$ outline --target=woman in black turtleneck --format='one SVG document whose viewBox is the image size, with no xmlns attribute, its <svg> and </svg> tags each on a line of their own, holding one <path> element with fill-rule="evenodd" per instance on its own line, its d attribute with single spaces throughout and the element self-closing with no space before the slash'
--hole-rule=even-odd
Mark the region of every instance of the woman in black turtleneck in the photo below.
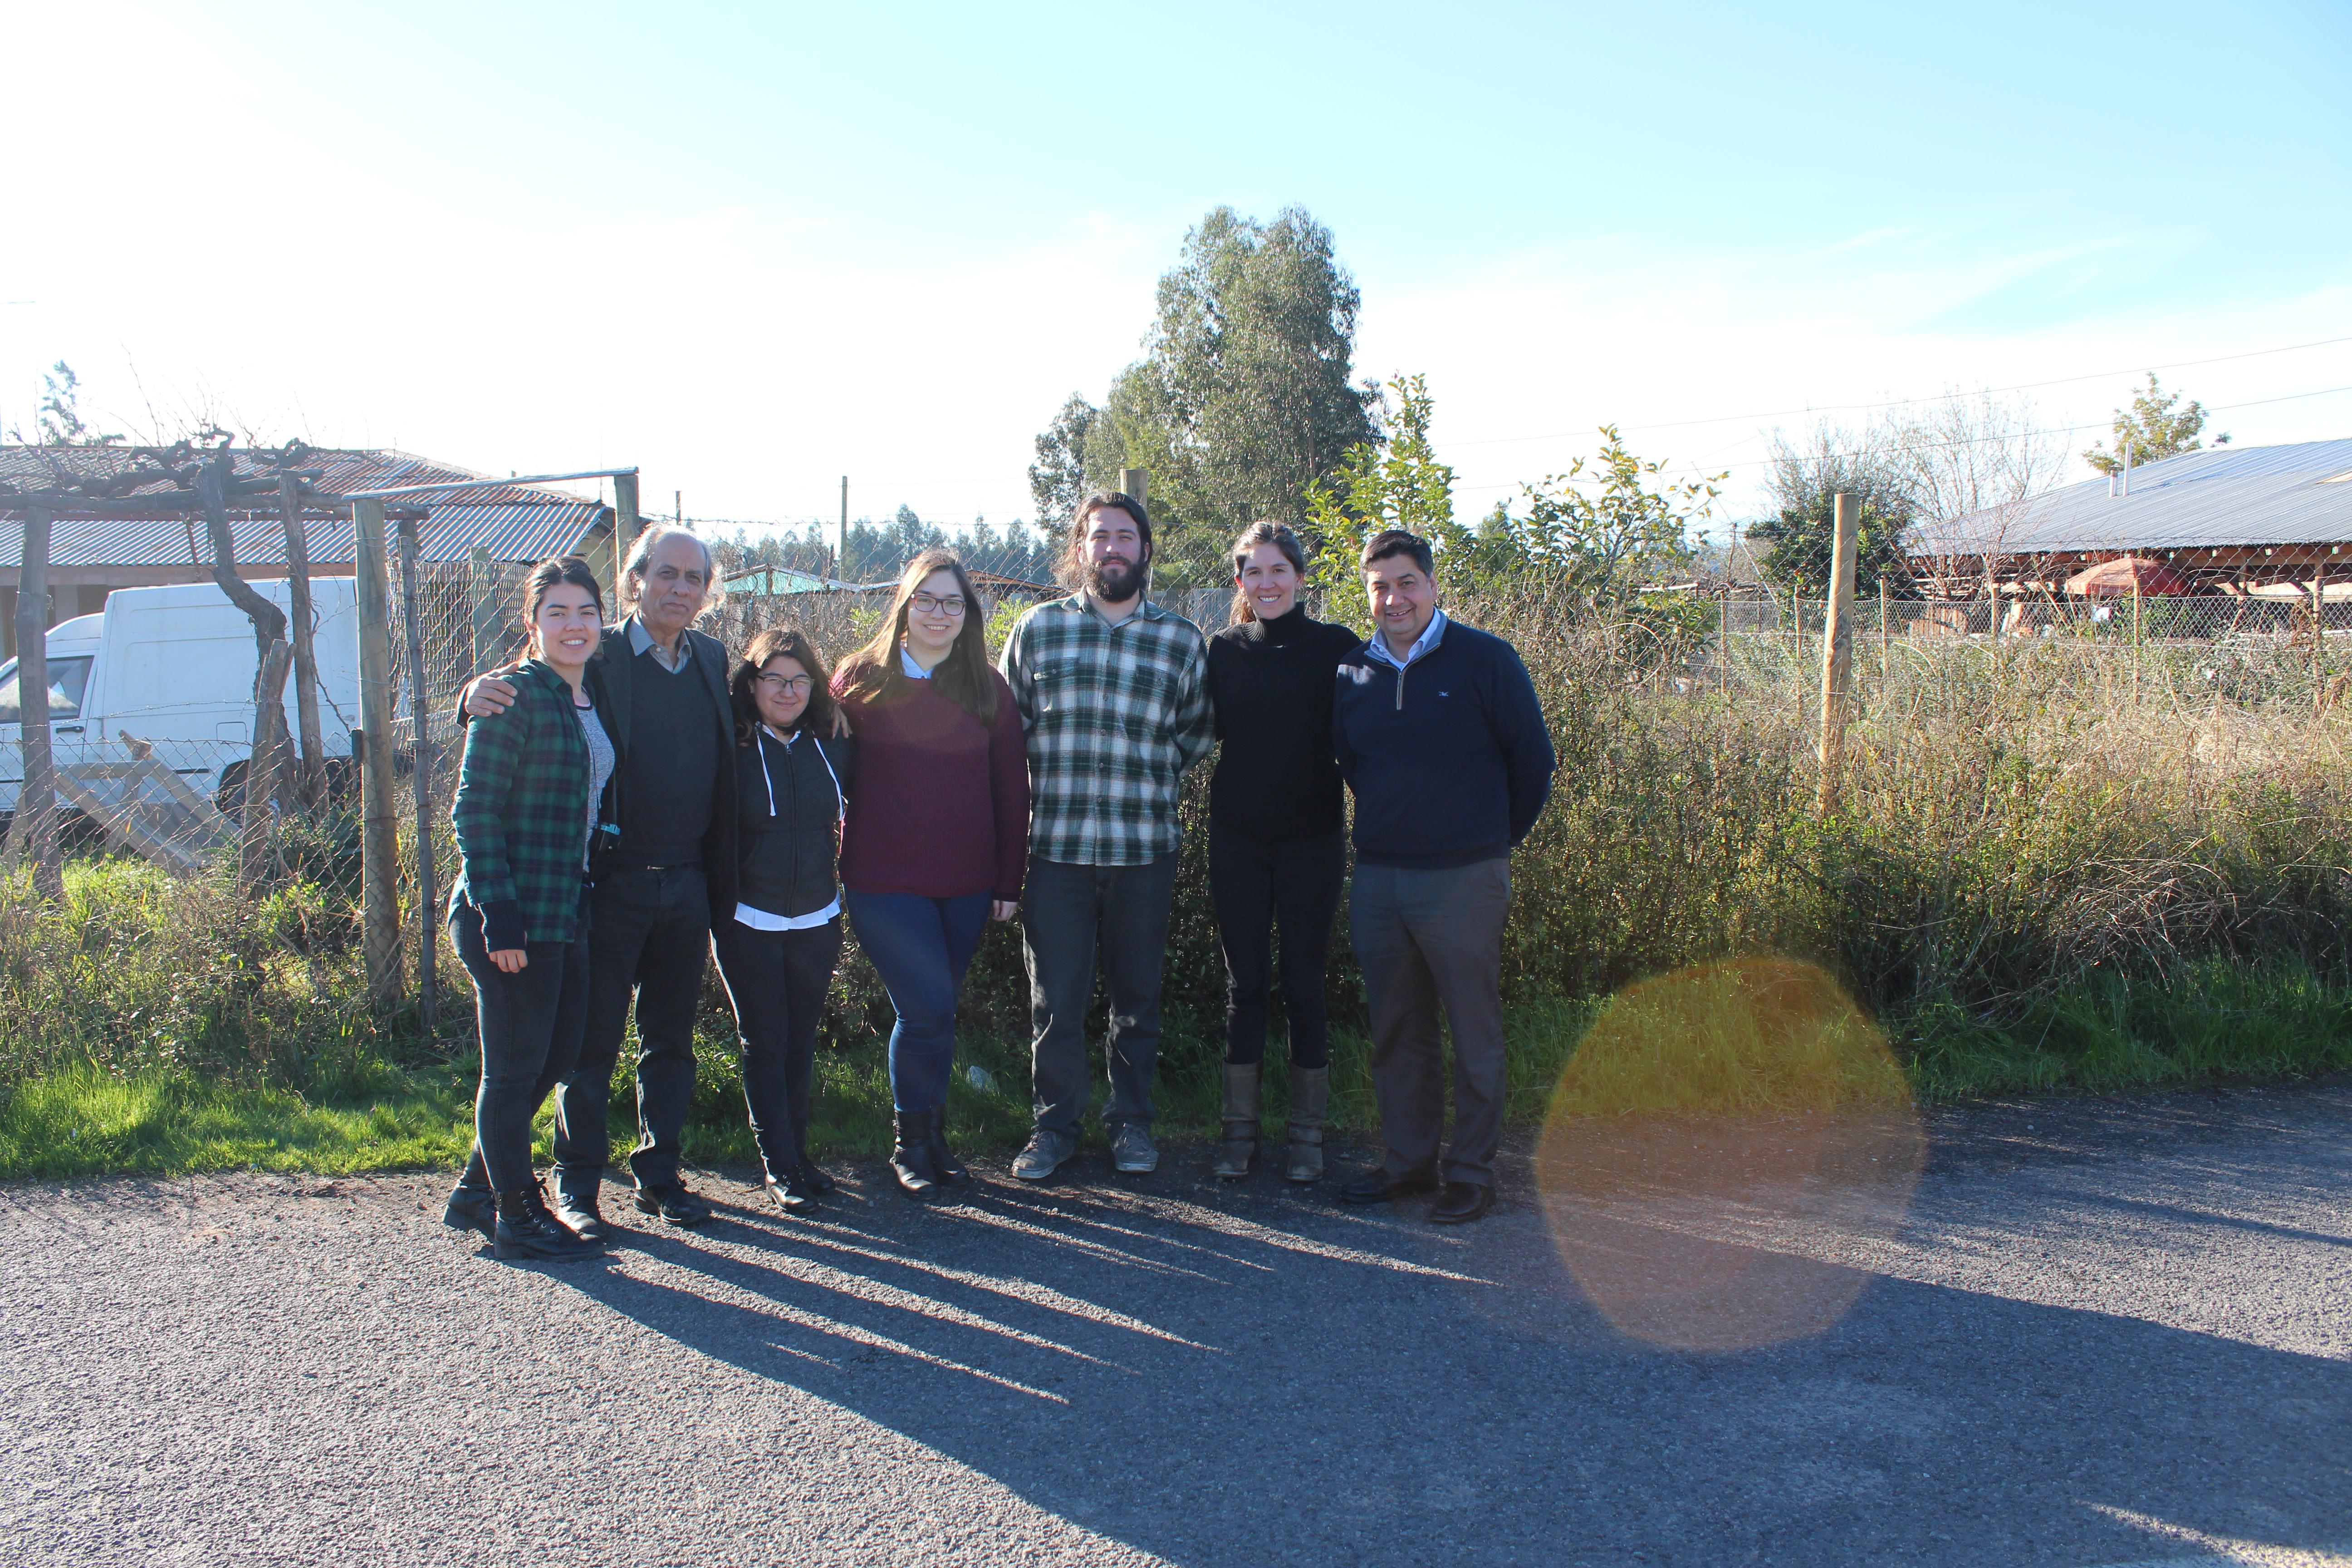
<svg viewBox="0 0 2352 1568">
<path fill-rule="evenodd" d="M 1337 665 L 1362 640 L 1344 626 L 1313 621 L 1298 603 L 1305 558 L 1294 532 L 1279 522 L 1259 521 L 1245 529 L 1233 547 L 1236 591 L 1233 625 L 1209 639 L 1207 663 L 1221 751 L 1212 785 L 1210 852 L 1212 891 L 1230 982 L 1223 1106 L 1223 1144 L 1215 1170 L 1231 1180 L 1246 1174 L 1256 1147 L 1274 924 L 1282 929 L 1281 985 L 1290 1025 L 1288 1179 L 1310 1183 L 1322 1175 L 1322 1128 L 1328 1099 L 1328 1042 L 1323 980 L 1327 951 L 1346 869 L 1342 784 L 1333 754 L 1332 713 Z"/>
</svg>

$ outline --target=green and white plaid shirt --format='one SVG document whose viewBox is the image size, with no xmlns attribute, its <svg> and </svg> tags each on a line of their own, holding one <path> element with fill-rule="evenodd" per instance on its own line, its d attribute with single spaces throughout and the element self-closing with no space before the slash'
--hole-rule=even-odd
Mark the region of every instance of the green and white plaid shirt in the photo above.
<svg viewBox="0 0 2352 1568">
<path fill-rule="evenodd" d="M 1031 782 L 1031 851 L 1045 860 L 1091 866 L 1140 866 L 1174 852 L 1179 842 L 1178 803 L 1181 775 L 1209 753 L 1213 736 L 1203 636 L 1189 620 L 1145 600 L 1122 622 L 1108 624 L 1083 595 L 1037 605 L 1021 617 L 1007 638 L 1000 664 L 1024 722 Z"/>
</svg>

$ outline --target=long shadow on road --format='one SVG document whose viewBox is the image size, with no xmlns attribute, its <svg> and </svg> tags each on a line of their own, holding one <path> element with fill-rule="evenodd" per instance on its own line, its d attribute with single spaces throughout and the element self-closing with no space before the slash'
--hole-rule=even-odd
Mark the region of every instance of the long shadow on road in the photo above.
<svg viewBox="0 0 2352 1568">
<path fill-rule="evenodd" d="M 2180 1558 L 2254 1543 L 2318 1552 L 2352 1539 L 2352 1368 L 2342 1360 L 2170 1325 L 2162 1299 L 2122 1310 L 2030 1291 L 1876 1278 L 1835 1328 L 1797 1342 L 1724 1353 L 1660 1352 L 1621 1335 L 1578 1292 L 1531 1205 L 1509 1206 L 1467 1234 L 1434 1232 L 1412 1211 L 1368 1215 L 1263 1190 L 1227 1195 L 1171 1181 L 1150 1190 L 978 1184 L 955 1205 L 914 1214 L 892 1196 L 847 1194 L 814 1225 L 730 1217 L 698 1237 L 635 1235 L 653 1268 L 570 1275 L 583 1294 L 701 1355 L 827 1400 L 991 1476 L 1038 1506 L 1161 1559 L 1207 1568 L 1273 1563 L 2115 1563 Z M 2258 1226 L 2263 1244 L 2324 1248 L 2327 1288 L 2342 1294 L 2346 1237 L 2293 1223 Z M 2084 1196 L 2140 1212 L 2166 1203 Z"/>
</svg>

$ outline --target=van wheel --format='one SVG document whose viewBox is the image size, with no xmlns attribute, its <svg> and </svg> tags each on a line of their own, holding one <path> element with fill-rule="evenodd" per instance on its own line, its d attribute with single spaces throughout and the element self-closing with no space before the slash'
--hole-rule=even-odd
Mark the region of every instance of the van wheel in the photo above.
<svg viewBox="0 0 2352 1568">
<path fill-rule="evenodd" d="M 246 777 L 250 766 L 249 759 L 239 759 L 229 763 L 220 771 L 215 800 L 215 807 L 233 824 L 242 827 Z"/>
</svg>

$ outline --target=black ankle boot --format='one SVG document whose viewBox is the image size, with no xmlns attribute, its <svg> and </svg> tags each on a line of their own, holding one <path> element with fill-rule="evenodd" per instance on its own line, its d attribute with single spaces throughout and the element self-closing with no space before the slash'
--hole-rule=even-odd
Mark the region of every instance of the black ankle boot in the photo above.
<svg viewBox="0 0 2352 1568">
<path fill-rule="evenodd" d="M 581 1238 L 552 1218 L 537 1187 L 526 1191 L 498 1194 L 493 1245 L 496 1257 L 503 1260 L 578 1261 L 601 1255 L 603 1248 L 596 1244 Z"/>
<path fill-rule="evenodd" d="M 930 1111 L 906 1112 L 901 1110 L 895 1118 L 895 1144 L 889 1159 L 893 1173 L 903 1191 L 913 1196 L 927 1197 L 936 1190 L 940 1178 L 931 1150 Z"/>
<path fill-rule="evenodd" d="M 487 1240 L 495 1240 L 496 1195 L 489 1184 L 478 1144 L 445 1206 L 444 1224 L 454 1230 L 478 1229 Z"/>
<path fill-rule="evenodd" d="M 953 1156 L 945 1140 L 944 1131 L 946 1111 L 943 1104 L 929 1112 L 929 1125 L 928 1145 L 936 1176 L 940 1182 L 960 1183 L 968 1179 L 968 1173 Z"/>
</svg>

